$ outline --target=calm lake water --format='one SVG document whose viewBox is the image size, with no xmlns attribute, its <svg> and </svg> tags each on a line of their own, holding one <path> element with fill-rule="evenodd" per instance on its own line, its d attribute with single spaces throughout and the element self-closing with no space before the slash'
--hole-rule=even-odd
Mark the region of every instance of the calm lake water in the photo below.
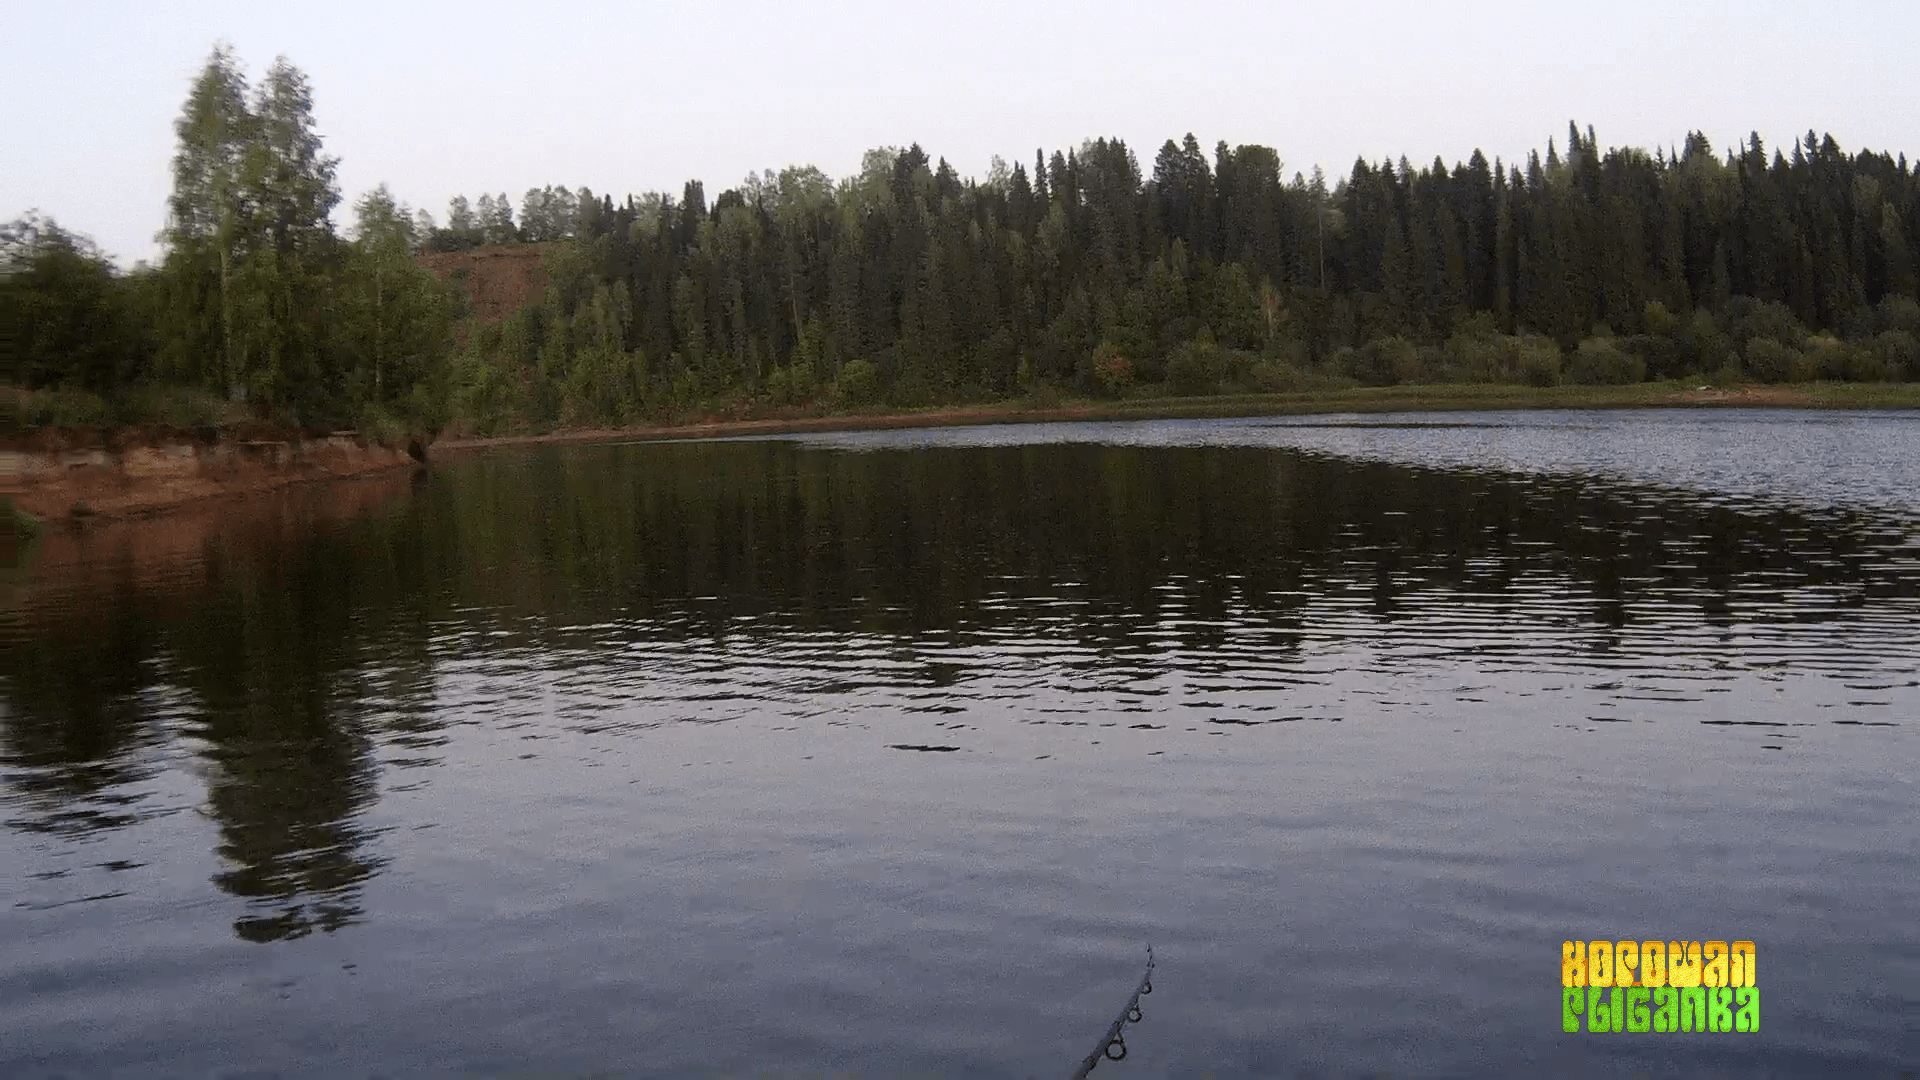
<svg viewBox="0 0 1920 1080">
<path fill-rule="evenodd" d="M 208 514 L 50 537 L 0 583 L 0 1075 L 896 1074 L 1066 1077 L 1116 1015 L 1153 944 L 1159 963 L 1126 1059 L 1096 1076 L 1888 1075 L 1920 1064 L 1920 413 L 1669 412 L 1422 415 L 987 427 L 708 442 L 517 449 L 449 458 L 417 476 L 305 489 Z M 1567 938 L 1754 939 L 1765 1006 L 1759 1034 L 1561 1034 L 1558 950 Z"/>
</svg>

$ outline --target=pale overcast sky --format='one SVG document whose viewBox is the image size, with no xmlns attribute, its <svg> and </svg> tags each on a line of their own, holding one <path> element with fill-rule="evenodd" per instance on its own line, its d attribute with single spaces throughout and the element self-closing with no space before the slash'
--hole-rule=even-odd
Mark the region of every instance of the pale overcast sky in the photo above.
<svg viewBox="0 0 1920 1080">
<path fill-rule="evenodd" d="M 933 5 L 905 2 L 515 3 L 5 2 L 0 8 L 9 42 L 0 82 L 0 219 L 37 208 L 129 263 L 158 254 L 175 120 L 192 78 L 218 38 L 231 42 L 252 77 L 283 53 L 313 80 L 317 117 L 347 200 L 384 180 L 399 198 L 443 217 L 449 195 L 507 191 L 517 203 L 527 187 L 560 183 L 621 197 L 704 179 L 710 197 L 758 169 L 810 163 L 837 177 L 854 170 L 865 148 L 917 142 L 967 175 L 983 175 L 994 153 L 1016 162 L 1099 135 L 1123 137 L 1149 171 L 1158 145 L 1192 130 L 1209 151 L 1217 140 L 1275 146 L 1289 170 L 1347 173 L 1355 157 L 1464 160 L 1476 147 L 1512 160 L 1563 136 L 1570 118 L 1595 127 L 1602 145 L 1674 146 L 1696 127 L 1722 148 L 1756 130 L 1771 147 L 1817 128 L 1843 144 L 1920 155 L 1920 3 L 1889 0 L 1813 3 L 1720 2 L 1276 3 L 989 0 Z"/>
</svg>

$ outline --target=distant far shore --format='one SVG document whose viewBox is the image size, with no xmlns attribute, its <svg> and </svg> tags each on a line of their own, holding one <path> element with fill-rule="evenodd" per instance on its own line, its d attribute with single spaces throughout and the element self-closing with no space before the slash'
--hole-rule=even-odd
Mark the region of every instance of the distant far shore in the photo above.
<svg viewBox="0 0 1920 1080">
<path fill-rule="evenodd" d="M 7 502 L 5 526 L 29 532 L 58 521 L 76 527 L 167 512 L 186 505 L 251 496 L 289 485 L 417 466 L 416 453 L 430 460 L 486 449 L 549 444 L 718 438 L 812 432 L 989 424 L 1428 411 L 1657 407 L 1920 408 L 1920 383 L 1818 383 L 1715 386 L 1691 381 L 1607 386 L 1526 386 L 1487 384 L 1453 384 L 1327 389 L 1284 393 L 1096 400 L 1035 398 L 911 410 L 832 411 L 745 405 L 682 415 L 668 422 L 616 428 L 565 429 L 486 436 L 447 434 L 424 447 L 385 446 L 343 432 L 321 439 L 256 431 L 215 435 L 158 429 L 17 432 L 0 449 L 0 498 Z"/>
<path fill-rule="evenodd" d="M 1122 400 L 1012 400 L 993 403 L 898 410 L 812 412 L 798 408 L 717 412 L 678 422 L 615 428 L 573 429 L 479 437 L 444 437 L 432 444 L 434 453 L 539 444 L 716 438 L 826 431 L 999 424 L 1426 411 L 1649 407 L 1920 408 L 1920 383 L 1850 383 L 1764 384 L 1718 387 L 1693 381 L 1605 386 L 1536 387 L 1493 384 L 1448 384 L 1347 388 L 1281 393 L 1146 398 Z"/>
</svg>

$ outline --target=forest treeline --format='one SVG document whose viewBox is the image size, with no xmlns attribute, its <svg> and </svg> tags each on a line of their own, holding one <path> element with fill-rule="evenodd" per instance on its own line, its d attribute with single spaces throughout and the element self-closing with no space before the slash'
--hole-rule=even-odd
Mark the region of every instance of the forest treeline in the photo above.
<svg viewBox="0 0 1920 1080">
<path fill-rule="evenodd" d="M 1722 153 L 1697 132 L 1673 149 L 1601 148 L 1591 127 L 1514 164 L 1473 153 L 1463 164 L 1360 161 L 1336 181 L 1286 170 L 1273 148 L 1167 140 L 1146 168 L 1122 140 L 1097 139 L 968 179 L 916 146 L 870 150 L 858 174 L 835 181 L 811 166 L 759 174 L 709 200 L 702 185 L 621 200 L 559 185 L 508 195 L 453 199 L 441 224 L 376 190 L 358 201 L 349 240 L 333 233 L 333 162 L 320 151 L 306 80 L 282 59 L 251 89 L 228 52 L 216 51 L 183 110 L 164 260 L 126 275 L 57 227 L 23 222 L 6 236 L 5 318 L 25 321 L 22 383 L 123 398 L 140 388 L 176 388 L 317 423 L 462 425 L 478 430 L 614 423 L 718 400 L 916 405 L 1044 392 L 1125 395 L 1460 381 L 1620 383 L 1679 377 L 1771 381 L 1920 379 L 1920 172 L 1901 154 L 1845 151 L 1828 135 L 1769 150 L 1756 135 Z M 544 243 L 544 294 L 500 320 L 465 311 L 460 289 L 419 269 L 414 253 Z"/>
</svg>

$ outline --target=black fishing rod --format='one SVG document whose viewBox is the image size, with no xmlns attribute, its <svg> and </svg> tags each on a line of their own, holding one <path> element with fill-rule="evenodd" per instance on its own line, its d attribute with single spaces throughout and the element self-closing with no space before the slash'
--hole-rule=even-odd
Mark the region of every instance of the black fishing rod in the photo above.
<svg viewBox="0 0 1920 1080">
<path fill-rule="evenodd" d="M 1126 1058 L 1127 1052 L 1122 1030 L 1128 1022 L 1139 1022 L 1142 1018 L 1138 998 L 1152 992 L 1151 976 L 1155 963 L 1150 943 L 1147 947 L 1147 962 L 1146 969 L 1138 985 L 1103 1038 L 1085 1058 L 1073 1075 L 1073 1080 L 1084 1080 L 1102 1059 L 1117 1061 Z"/>
</svg>

